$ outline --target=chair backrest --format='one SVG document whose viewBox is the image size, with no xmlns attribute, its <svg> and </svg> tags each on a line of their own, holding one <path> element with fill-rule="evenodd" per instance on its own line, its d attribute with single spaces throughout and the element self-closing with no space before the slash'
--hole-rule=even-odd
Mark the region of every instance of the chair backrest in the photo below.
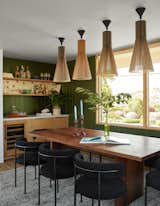
<svg viewBox="0 0 160 206">
<path fill-rule="evenodd" d="M 74 161 L 75 168 L 79 171 L 77 172 L 81 174 L 95 173 L 99 174 L 98 173 L 104 174 L 109 176 L 107 177 L 112 177 L 114 178 L 119 177 L 123 177 L 124 175 L 124 171 L 125 167 L 123 162 L 117 162 L 113 161 L 108 163 L 98 163 L 85 161 L 82 155 L 83 154 L 77 153 L 75 156 L 75 163 Z"/>
<path fill-rule="evenodd" d="M 37 150 L 38 152 L 38 147 L 39 145 L 35 142 L 28 142 L 26 138 L 17 138 L 15 142 L 15 148 L 18 148 L 20 150 L 29 150 L 33 151 Z"/>
<path fill-rule="evenodd" d="M 51 149 L 49 144 L 48 143 L 44 143 L 40 145 L 39 148 L 39 156 L 46 159 L 64 159 L 72 161 L 74 160 L 74 156 L 77 152 L 77 150 L 68 148 L 66 149 L 57 149 L 53 150 Z"/>
<path fill-rule="evenodd" d="M 157 158 L 154 163 L 154 167 L 158 170 L 160 170 L 160 156 L 158 157 L 157 155 Z"/>
</svg>

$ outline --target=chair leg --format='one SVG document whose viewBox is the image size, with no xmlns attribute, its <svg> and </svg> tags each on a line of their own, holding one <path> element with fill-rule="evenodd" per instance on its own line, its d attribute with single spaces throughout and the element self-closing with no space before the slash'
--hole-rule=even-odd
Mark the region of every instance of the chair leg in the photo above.
<svg viewBox="0 0 160 206">
<path fill-rule="evenodd" d="M 36 164 L 35 167 L 35 180 L 36 178 L 36 172 L 37 174 L 36 169 Z"/>
<path fill-rule="evenodd" d="M 76 188 L 76 167 L 74 165 L 74 206 L 76 206 L 77 199 Z"/>
<path fill-rule="evenodd" d="M 52 179 L 50 177 L 50 188 L 52 188 Z"/>
<path fill-rule="evenodd" d="M 89 156 L 89 160 L 91 163 L 92 159 L 92 153 L 90 151 Z"/>
<path fill-rule="evenodd" d="M 16 161 L 15 163 L 15 188 L 17 185 L 17 172 L 16 165 Z"/>
<path fill-rule="evenodd" d="M 53 189 L 55 189 L 54 194 L 55 200 L 55 204 L 54 205 L 56 206 L 56 199 L 57 187 L 57 180 L 55 178 L 54 183 L 55 188 Z"/>
<path fill-rule="evenodd" d="M 147 206 L 147 185 L 145 185 L 145 206 Z"/>
<path fill-rule="evenodd" d="M 83 201 L 83 197 L 81 193 L 80 195 L 80 201 L 82 204 Z"/>
<path fill-rule="evenodd" d="M 94 206 L 94 199 L 92 199 L 92 206 Z"/>
<path fill-rule="evenodd" d="M 40 173 L 38 176 L 38 205 L 40 205 Z"/>
<path fill-rule="evenodd" d="M 101 194 L 101 174 L 102 173 L 98 172 L 98 206 L 102 205 L 101 204 L 101 200 L 100 202 L 101 198 L 100 200 Z"/>
<path fill-rule="evenodd" d="M 76 206 L 76 201 L 77 203 L 76 199 L 77 201 L 77 195 L 75 189 L 74 190 L 74 206 Z"/>
<path fill-rule="evenodd" d="M 59 182 L 57 178 L 56 182 L 57 186 L 57 193 L 59 193 Z"/>
<path fill-rule="evenodd" d="M 24 165 L 24 194 L 26 194 L 26 165 Z"/>
<path fill-rule="evenodd" d="M 38 205 L 40 205 L 40 156 L 38 154 Z"/>
<path fill-rule="evenodd" d="M 23 161 L 24 169 L 24 194 L 26 194 L 26 150 L 24 150 L 24 157 Z"/>
<path fill-rule="evenodd" d="M 127 192 L 126 194 L 125 192 L 124 197 L 124 205 L 127 206 L 128 204 Z"/>
<path fill-rule="evenodd" d="M 17 173 L 16 160 L 16 154 L 15 156 L 15 188 L 17 185 Z M 15 151 L 15 153 L 16 153 L 16 152 Z"/>
<path fill-rule="evenodd" d="M 102 157 L 103 156 L 99 155 L 99 162 L 102 163 Z"/>
</svg>

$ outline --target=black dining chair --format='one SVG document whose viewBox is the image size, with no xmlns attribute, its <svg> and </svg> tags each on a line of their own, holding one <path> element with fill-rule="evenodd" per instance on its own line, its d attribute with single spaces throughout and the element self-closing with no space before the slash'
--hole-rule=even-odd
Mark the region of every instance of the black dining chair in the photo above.
<svg viewBox="0 0 160 206">
<path fill-rule="evenodd" d="M 126 194 L 127 192 L 126 185 L 123 180 L 124 170 L 124 164 L 120 162 L 101 163 L 97 163 L 85 161 L 83 160 L 83 156 L 79 153 L 75 155 L 74 170 L 74 206 L 76 206 L 76 194 L 78 193 L 84 196 L 92 199 L 92 205 L 94 204 L 94 200 L 98 200 L 98 206 L 100 206 L 101 202 L 101 200 L 104 200 L 115 199 L 121 196 L 123 196 L 126 204 L 127 206 L 127 201 Z"/>
<path fill-rule="evenodd" d="M 28 142 L 26 138 L 17 138 L 15 142 L 15 147 L 14 145 L 15 153 L 15 188 L 17 185 L 17 163 L 23 165 L 24 167 L 24 194 L 26 194 L 26 167 L 29 166 L 34 166 L 35 170 L 35 180 L 36 178 L 36 167 L 38 164 L 38 149 L 41 142 Z M 18 154 L 17 154 L 17 150 L 19 150 L 22 152 Z"/>
<path fill-rule="evenodd" d="M 144 163 L 146 167 L 148 167 L 150 171 L 155 168 L 156 168 L 159 163 L 160 166 L 160 163 L 157 162 L 160 162 L 160 155 L 156 155 L 156 156 L 150 158 L 146 160 L 145 161 Z"/>
<path fill-rule="evenodd" d="M 154 162 L 154 170 L 153 170 L 148 173 L 147 173 L 146 177 L 145 190 L 145 206 L 147 206 L 147 191 L 148 187 L 151 187 L 160 191 L 160 158 L 157 158 Z"/>
<path fill-rule="evenodd" d="M 41 144 L 39 148 L 38 158 L 39 162 L 40 163 L 41 160 L 45 161 L 45 163 L 41 165 L 39 164 L 39 168 L 38 185 L 38 204 L 40 204 L 40 177 L 43 176 L 50 179 L 54 181 L 54 205 L 56 206 L 57 198 L 56 199 L 57 187 L 57 181 L 60 179 L 64 179 L 69 178 L 74 176 L 74 156 L 78 151 L 74 149 L 69 148 L 65 149 L 58 149 L 52 150 L 49 146 L 48 144 Z"/>
</svg>

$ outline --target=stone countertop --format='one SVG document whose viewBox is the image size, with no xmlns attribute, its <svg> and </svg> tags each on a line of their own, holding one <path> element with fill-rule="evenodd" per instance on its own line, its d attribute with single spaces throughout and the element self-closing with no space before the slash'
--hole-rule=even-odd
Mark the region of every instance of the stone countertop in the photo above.
<svg viewBox="0 0 160 206">
<path fill-rule="evenodd" d="M 42 119 L 47 118 L 45 119 L 50 118 L 58 118 L 69 117 L 69 115 L 67 114 L 61 114 L 59 115 L 52 115 L 48 116 L 50 115 L 47 116 L 43 115 L 43 116 L 29 115 L 25 117 L 20 117 L 8 118 L 4 117 L 3 120 L 6 121 L 10 121 L 21 120 L 36 119 Z"/>
</svg>

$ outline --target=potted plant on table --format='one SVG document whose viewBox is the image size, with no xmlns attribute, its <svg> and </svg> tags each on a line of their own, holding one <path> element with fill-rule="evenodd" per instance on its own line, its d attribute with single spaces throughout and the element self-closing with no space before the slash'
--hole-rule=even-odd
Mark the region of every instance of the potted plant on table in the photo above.
<svg viewBox="0 0 160 206">
<path fill-rule="evenodd" d="M 111 90 L 108 85 L 106 81 L 102 87 L 101 94 L 96 93 L 89 90 L 81 87 L 77 87 L 75 91 L 77 93 L 84 95 L 84 102 L 85 102 L 89 105 L 89 109 L 93 111 L 96 111 L 100 107 L 105 114 L 104 132 L 104 136 L 105 140 L 109 137 L 110 128 L 109 127 L 108 117 L 108 113 L 112 107 L 113 108 L 115 105 L 119 104 L 123 104 L 128 103 L 128 102 L 131 97 L 132 96 L 128 93 L 120 93 L 116 95 L 113 95 Z"/>
<path fill-rule="evenodd" d="M 57 115 L 61 114 L 61 106 L 64 105 L 64 104 L 66 97 L 63 93 L 55 91 L 52 91 L 50 95 L 49 96 L 50 103 L 52 107 L 53 115 Z"/>
</svg>

